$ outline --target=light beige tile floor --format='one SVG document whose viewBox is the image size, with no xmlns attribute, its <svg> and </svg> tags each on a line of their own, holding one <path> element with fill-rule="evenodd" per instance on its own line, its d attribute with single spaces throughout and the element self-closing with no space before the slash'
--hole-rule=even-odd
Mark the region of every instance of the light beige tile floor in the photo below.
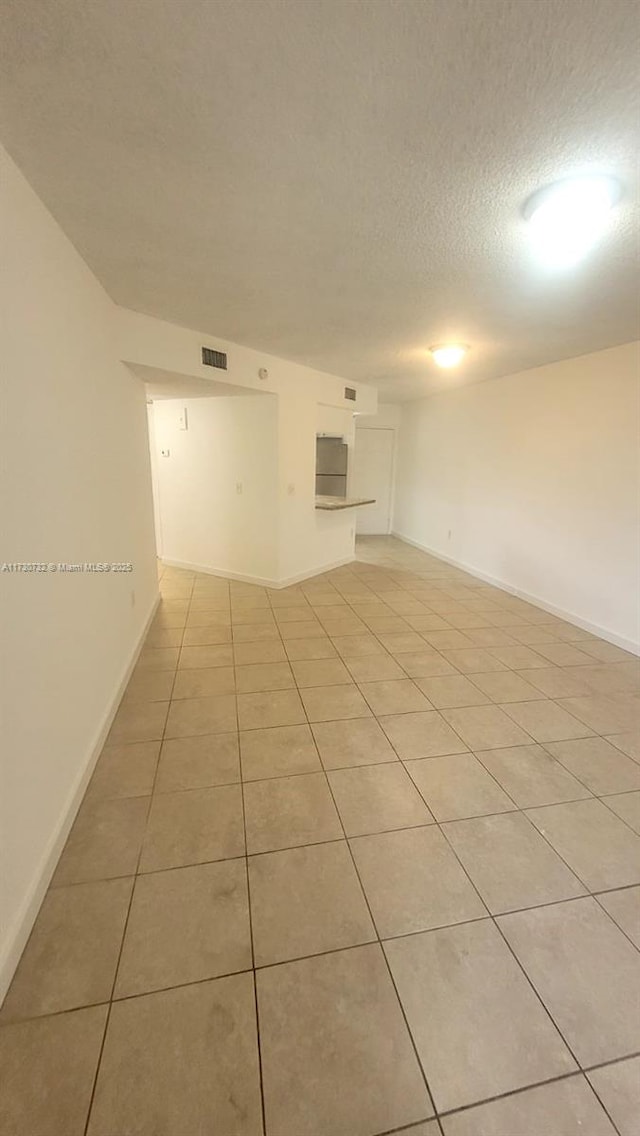
<svg viewBox="0 0 640 1136">
<path fill-rule="evenodd" d="M 640 1040 L 640 662 L 619 648 L 388 537 L 359 541 L 357 562 L 279 592 L 167 567 L 160 572 L 163 597 L 0 1015 L 0 1131 L 12 1136 L 389 1136 L 634 1136 L 637 1126 Z"/>
</svg>

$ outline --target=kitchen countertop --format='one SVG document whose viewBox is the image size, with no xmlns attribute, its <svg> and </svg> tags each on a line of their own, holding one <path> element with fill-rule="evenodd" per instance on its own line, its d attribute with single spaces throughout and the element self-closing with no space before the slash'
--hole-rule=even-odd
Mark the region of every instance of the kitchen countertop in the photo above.
<svg viewBox="0 0 640 1136">
<path fill-rule="evenodd" d="M 315 508 L 319 510 L 337 511 L 363 505 L 375 503 L 375 499 L 353 498 L 346 498 L 331 496 L 316 495 L 315 500 Z"/>
</svg>

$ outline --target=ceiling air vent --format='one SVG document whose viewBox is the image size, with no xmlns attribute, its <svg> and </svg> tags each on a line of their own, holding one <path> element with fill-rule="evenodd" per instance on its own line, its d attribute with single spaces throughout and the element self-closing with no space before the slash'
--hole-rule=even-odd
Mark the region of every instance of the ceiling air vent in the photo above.
<svg viewBox="0 0 640 1136">
<path fill-rule="evenodd" d="M 356 388 L 345 387 L 344 394 L 344 399 L 356 402 Z"/>
<path fill-rule="evenodd" d="M 227 354 L 207 347 L 202 347 L 202 364 L 220 369 L 227 370 Z"/>
</svg>

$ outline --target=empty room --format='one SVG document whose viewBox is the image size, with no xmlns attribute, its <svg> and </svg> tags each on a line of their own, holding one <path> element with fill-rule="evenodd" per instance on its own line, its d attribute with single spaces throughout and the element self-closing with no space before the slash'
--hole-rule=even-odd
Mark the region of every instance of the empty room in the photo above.
<svg viewBox="0 0 640 1136">
<path fill-rule="evenodd" d="M 0 6 L 1 476 L 2 743 L 0 761 L 0 1131 L 3 1136 L 640 1136 L 640 7 L 637 0 L 7 0 Z"/>
</svg>

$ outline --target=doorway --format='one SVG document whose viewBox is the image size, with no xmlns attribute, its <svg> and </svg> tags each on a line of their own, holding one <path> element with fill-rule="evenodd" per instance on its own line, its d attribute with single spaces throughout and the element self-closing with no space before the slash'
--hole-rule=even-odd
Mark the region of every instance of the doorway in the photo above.
<svg viewBox="0 0 640 1136">
<path fill-rule="evenodd" d="M 356 533 L 361 534 L 385 534 L 390 532 L 391 524 L 393 473 L 395 441 L 395 430 L 388 428 L 361 428 L 356 430 L 351 495 L 358 497 L 370 497 L 375 499 L 375 503 L 357 510 Z"/>
</svg>

